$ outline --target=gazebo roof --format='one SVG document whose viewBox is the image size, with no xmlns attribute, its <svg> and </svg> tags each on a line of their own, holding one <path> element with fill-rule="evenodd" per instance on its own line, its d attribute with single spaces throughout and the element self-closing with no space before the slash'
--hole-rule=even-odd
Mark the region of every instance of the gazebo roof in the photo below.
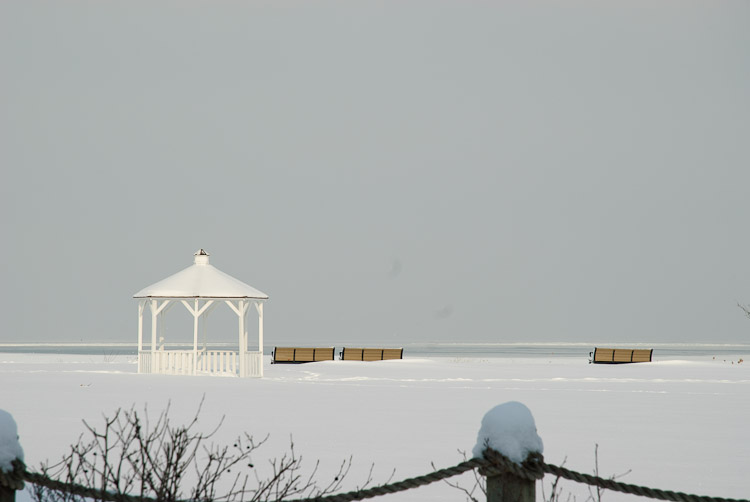
<svg viewBox="0 0 750 502">
<path fill-rule="evenodd" d="M 137 298 L 155 297 L 160 298 L 241 298 L 268 299 L 268 295 L 240 281 L 209 264 L 208 253 L 201 249 L 195 253 L 194 264 L 168 277 L 139 291 L 132 297 Z"/>
</svg>

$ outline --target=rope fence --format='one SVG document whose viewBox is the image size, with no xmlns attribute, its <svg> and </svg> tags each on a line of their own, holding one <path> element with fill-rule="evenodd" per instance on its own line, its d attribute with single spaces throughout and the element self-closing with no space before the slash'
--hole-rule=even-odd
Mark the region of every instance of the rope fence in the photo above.
<svg viewBox="0 0 750 502">
<path fill-rule="evenodd" d="M 301 499 L 291 499 L 284 502 L 351 502 L 399 492 L 427 485 L 453 477 L 478 468 L 479 473 L 488 477 L 507 475 L 532 483 L 548 474 L 572 481 L 613 491 L 636 495 L 654 499 L 678 502 L 750 502 L 748 499 L 735 499 L 698 495 L 634 485 L 570 470 L 563 467 L 545 463 L 541 454 L 532 454 L 520 465 L 490 448 L 484 451 L 484 458 L 474 458 L 451 467 L 438 470 L 419 476 L 371 488 L 317 497 Z M 163 502 L 154 498 L 109 492 L 77 484 L 60 482 L 41 474 L 27 471 L 23 463 L 17 460 L 13 462 L 14 469 L 10 472 L 0 471 L 0 487 L 14 491 L 23 489 L 24 481 L 61 492 L 107 502 Z"/>
</svg>

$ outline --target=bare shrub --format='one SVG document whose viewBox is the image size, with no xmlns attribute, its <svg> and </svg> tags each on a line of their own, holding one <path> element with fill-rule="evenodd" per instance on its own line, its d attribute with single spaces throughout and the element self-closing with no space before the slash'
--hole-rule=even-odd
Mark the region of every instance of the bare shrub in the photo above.
<svg viewBox="0 0 750 502">
<path fill-rule="evenodd" d="M 91 491 L 86 497 L 99 501 L 107 494 L 128 495 L 165 502 L 174 502 L 180 500 L 234 502 L 276 501 L 291 497 L 317 497 L 337 491 L 351 468 L 352 458 L 342 461 L 335 475 L 327 482 L 320 483 L 316 480 L 319 460 L 307 475 L 303 469 L 302 457 L 297 454 L 291 437 L 289 449 L 282 457 L 269 460 L 265 466 L 266 475 L 259 474 L 251 457 L 268 439 L 257 440 L 245 433 L 229 445 L 216 445 L 210 441 L 219 429 L 224 419 L 208 434 L 195 431 L 201 407 L 187 425 L 174 425 L 169 421 L 169 405 L 154 422 L 150 421 L 146 408 L 142 415 L 132 408 L 128 410 L 119 409 L 110 417 L 104 416 L 104 424 L 98 428 L 84 421 L 86 430 L 66 454 L 55 464 L 41 463 L 41 473 L 53 479 L 83 486 Z M 34 485 L 33 496 L 37 502 L 84 502 L 84 497 Z M 370 475 L 365 485 L 372 480 Z"/>
<path fill-rule="evenodd" d="M 468 502 L 481 502 L 477 498 L 481 492 L 482 499 L 486 500 L 486 481 L 485 477 L 479 474 L 478 469 L 473 469 L 471 472 L 473 476 L 473 482 L 470 488 L 466 488 L 458 482 L 443 480 L 443 482 L 449 486 L 462 492 Z M 462 456 L 464 462 L 467 460 L 467 456 L 466 451 L 458 449 L 458 453 Z M 431 464 L 433 470 L 438 471 L 433 461 Z"/>
</svg>

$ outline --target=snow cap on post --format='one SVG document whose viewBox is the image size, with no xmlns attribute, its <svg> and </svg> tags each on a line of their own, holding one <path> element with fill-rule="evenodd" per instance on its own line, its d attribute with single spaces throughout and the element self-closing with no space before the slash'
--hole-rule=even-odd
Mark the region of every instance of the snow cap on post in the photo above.
<svg viewBox="0 0 750 502">
<path fill-rule="evenodd" d="M 23 461 L 24 454 L 19 442 L 16 423 L 10 413 L 0 409 L 0 471 L 9 472 L 13 471 L 12 461 L 16 459 Z"/>
<path fill-rule="evenodd" d="M 485 449 L 490 448 L 502 454 L 512 461 L 520 464 L 527 458 L 530 453 L 543 453 L 543 443 L 537 432 L 534 419 L 529 409 L 523 403 L 511 401 L 497 406 L 488 411 L 483 418 L 477 440 L 472 452 L 474 458 L 482 458 Z"/>
</svg>

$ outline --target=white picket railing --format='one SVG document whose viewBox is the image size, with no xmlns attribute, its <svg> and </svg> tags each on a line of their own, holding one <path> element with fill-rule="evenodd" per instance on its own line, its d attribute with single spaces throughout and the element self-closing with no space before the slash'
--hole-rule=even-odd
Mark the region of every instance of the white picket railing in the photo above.
<svg viewBox="0 0 750 502">
<path fill-rule="evenodd" d="M 243 372 L 239 375 L 242 377 L 263 377 L 262 366 L 262 352 L 258 351 L 252 352 L 245 352 L 245 362 Z"/>
<path fill-rule="evenodd" d="M 243 377 L 262 377 L 262 352 L 246 352 L 244 360 L 244 368 L 241 368 L 238 353 L 234 351 L 218 350 L 202 350 L 197 353 L 197 359 L 194 373 L 193 368 L 194 354 L 192 350 L 158 350 L 154 352 L 145 351 L 139 352 L 139 373 L 177 374 L 188 375 L 188 374 L 231 375 Z"/>
<path fill-rule="evenodd" d="M 203 351 L 198 353 L 198 361 L 197 368 L 199 373 L 218 374 L 238 374 L 238 360 L 237 353 L 232 351 Z"/>
</svg>

